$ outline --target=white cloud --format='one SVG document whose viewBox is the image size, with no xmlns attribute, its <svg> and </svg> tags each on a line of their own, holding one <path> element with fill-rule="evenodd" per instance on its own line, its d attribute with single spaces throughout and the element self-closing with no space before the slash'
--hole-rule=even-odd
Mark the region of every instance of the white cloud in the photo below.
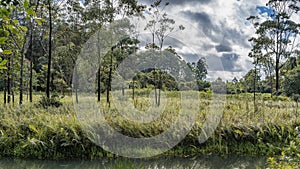
<svg viewBox="0 0 300 169">
<path fill-rule="evenodd" d="M 217 57 L 221 58 L 224 54 L 219 52 L 213 47 L 221 45 L 229 46 L 233 51 L 229 52 L 240 56 L 234 63 L 235 69 L 241 71 L 232 71 L 228 70 L 224 71 L 209 71 L 209 78 L 213 79 L 220 77 L 225 80 L 231 80 L 235 77 L 240 78 L 248 72 L 252 67 L 252 59 L 247 56 L 251 49 L 251 45 L 247 40 L 253 36 L 254 36 L 254 29 L 251 23 L 246 20 L 249 16 L 258 14 L 260 12 L 255 8 L 258 6 L 264 6 L 268 0 L 213 0 L 209 1 L 194 1 L 190 2 L 186 1 L 182 2 L 176 1 L 178 5 L 172 4 L 167 8 L 169 16 L 175 20 L 178 25 L 183 24 L 186 28 L 184 31 L 171 34 L 172 37 L 182 42 L 184 46 L 175 48 L 179 54 L 188 54 L 193 56 L 206 57 Z M 293 19 L 300 21 L 300 15 L 294 15 Z M 209 66 L 213 68 L 213 63 Z"/>
</svg>

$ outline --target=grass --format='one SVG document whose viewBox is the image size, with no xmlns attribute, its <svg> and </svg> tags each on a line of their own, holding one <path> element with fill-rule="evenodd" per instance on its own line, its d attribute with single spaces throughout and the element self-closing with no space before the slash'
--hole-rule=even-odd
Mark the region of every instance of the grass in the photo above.
<svg viewBox="0 0 300 169">
<path fill-rule="evenodd" d="M 210 138 L 204 144 L 199 144 L 198 137 L 202 130 L 204 122 L 211 111 L 209 105 L 212 104 L 212 94 L 200 93 L 199 107 L 188 107 L 191 113 L 196 113 L 196 120 L 191 130 L 183 140 L 176 146 L 170 150 L 164 153 L 164 155 L 177 156 L 191 156 L 203 154 L 232 154 L 255 155 L 276 156 L 284 152 L 287 157 L 291 157 L 297 159 L 300 152 L 300 141 L 294 128 L 300 125 L 300 121 L 295 104 L 287 98 L 283 96 L 272 98 L 264 94 L 258 95 L 257 107 L 255 112 L 252 100 L 252 95 L 247 94 L 233 95 L 227 95 L 222 117 L 218 126 Z M 62 101 L 64 105 L 58 108 L 50 107 L 46 109 L 36 106 L 38 99 L 35 99 L 34 103 L 26 103 L 21 106 L 10 106 L 1 104 L 0 109 L 0 156 L 11 157 L 49 159 L 95 159 L 103 157 L 116 157 L 113 154 L 106 151 L 89 140 L 90 135 L 87 131 L 85 127 L 99 124 L 100 121 L 94 120 L 93 122 L 78 119 L 70 96 L 65 96 Z M 108 108 L 104 98 L 99 106 L 105 114 L 105 120 L 115 129 L 128 136 L 135 137 L 150 137 L 155 136 L 167 130 L 178 117 L 180 106 L 186 103 L 190 103 L 196 100 L 186 100 L 180 103 L 179 95 L 174 92 L 166 92 L 166 97 L 171 97 L 165 104 L 165 108 L 160 115 L 145 113 L 144 110 L 148 110 L 151 104 L 151 100 L 147 97 L 141 96 L 135 100 L 135 106 L 141 111 L 135 112 L 129 107 L 122 105 L 122 112 L 118 111 L 119 107 L 114 107 Z M 147 152 L 150 154 L 158 150 L 148 149 L 127 150 L 130 152 L 143 153 Z M 149 118 L 147 123 L 136 122 L 144 119 L 139 117 Z M 181 121 L 180 125 L 184 126 L 188 124 L 188 121 Z M 129 119 L 135 117 L 134 121 Z M 137 115 L 134 113 L 141 113 Z"/>
</svg>

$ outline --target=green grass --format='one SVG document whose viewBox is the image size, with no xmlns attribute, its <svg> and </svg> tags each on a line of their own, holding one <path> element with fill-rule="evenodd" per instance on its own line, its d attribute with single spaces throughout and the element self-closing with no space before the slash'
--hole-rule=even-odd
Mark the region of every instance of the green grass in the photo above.
<svg viewBox="0 0 300 169">
<path fill-rule="evenodd" d="M 190 156 L 204 154 L 232 154 L 278 156 L 283 152 L 288 156 L 297 158 L 297 156 L 300 152 L 300 141 L 294 128 L 300 125 L 299 112 L 294 103 L 285 97 L 272 98 L 265 94 L 258 95 L 256 112 L 254 109 L 252 95 L 247 94 L 235 95 L 226 95 L 227 99 L 224 108 L 224 113 L 216 130 L 210 138 L 203 144 L 198 144 L 198 137 L 202 130 L 203 123 L 210 112 L 209 106 L 211 103 L 211 94 L 207 94 L 202 92 L 199 101 L 200 110 L 196 112 L 191 112 L 198 109 L 195 107 L 190 107 L 191 113 L 197 113 L 197 118 L 195 124 L 187 136 L 175 147 L 163 155 Z M 28 158 L 53 159 L 77 158 L 86 159 L 92 159 L 104 157 L 114 157 L 115 155 L 105 151 L 88 139 L 88 134 L 84 128 L 85 125 L 95 125 L 101 121 L 83 121 L 76 118 L 71 96 L 67 96 L 62 99 L 63 104 L 60 108 L 50 107 L 46 109 L 36 106 L 41 95 L 35 95 L 34 103 L 25 102 L 23 106 L 11 106 L 0 104 L 0 156 Z M 132 111 L 123 106 L 121 113 L 115 106 L 108 108 L 104 97 L 99 105 L 105 115 L 106 120 L 112 127 L 126 135 L 133 137 L 149 137 L 157 135 L 169 128 L 178 115 L 181 103 L 176 92 L 167 92 L 166 95 L 172 98 L 167 102 L 164 110 L 160 116 L 154 120 L 145 124 L 139 123 L 124 117 L 124 113 L 131 117 L 136 116 L 137 120 L 142 120 L 137 117 L 148 117 L 146 112 L 140 111 L 138 115 L 132 115 Z M 140 110 L 148 110 L 150 102 L 148 97 L 141 96 L 136 99 L 135 106 Z M 148 150 L 128 150 L 137 152 L 154 151 L 157 150 L 146 149 Z M 187 103 L 195 101 L 186 99 Z M 182 125 L 187 124 L 183 120 Z"/>
</svg>

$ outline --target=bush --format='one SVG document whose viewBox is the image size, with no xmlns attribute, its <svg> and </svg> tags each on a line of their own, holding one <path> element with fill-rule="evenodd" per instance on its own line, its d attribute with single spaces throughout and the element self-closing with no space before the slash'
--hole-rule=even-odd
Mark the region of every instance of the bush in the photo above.
<svg viewBox="0 0 300 169">
<path fill-rule="evenodd" d="M 283 86 L 282 86 L 284 91 L 286 95 L 290 97 L 294 94 L 300 94 L 300 67 L 298 67 L 294 69 L 289 72 L 285 78 L 283 82 Z"/>
<path fill-rule="evenodd" d="M 49 98 L 45 96 L 44 95 L 38 103 L 38 105 L 44 108 L 51 107 L 49 106 L 55 107 L 59 107 L 63 104 L 62 103 L 60 100 L 61 98 L 56 94 L 54 94 Z"/>
</svg>

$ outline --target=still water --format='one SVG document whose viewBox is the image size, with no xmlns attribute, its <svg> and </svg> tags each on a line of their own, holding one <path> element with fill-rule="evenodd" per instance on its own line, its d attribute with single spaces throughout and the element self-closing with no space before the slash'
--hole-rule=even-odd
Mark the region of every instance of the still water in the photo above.
<svg viewBox="0 0 300 169">
<path fill-rule="evenodd" d="M 141 168 L 150 169 L 214 169 L 248 169 L 265 168 L 265 164 L 266 160 L 264 157 L 257 157 L 229 156 L 225 157 L 215 156 L 198 156 L 200 157 L 186 158 L 172 158 L 162 157 L 155 159 L 126 159 L 122 158 L 112 159 L 107 159 L 88 161 L 73 160 L 63 161 L 37 160 L 30 160 L 14 159 L 4 158 L 0 159 L 0 168 L 3 169 L 137 169 Z"/>
</svg>

